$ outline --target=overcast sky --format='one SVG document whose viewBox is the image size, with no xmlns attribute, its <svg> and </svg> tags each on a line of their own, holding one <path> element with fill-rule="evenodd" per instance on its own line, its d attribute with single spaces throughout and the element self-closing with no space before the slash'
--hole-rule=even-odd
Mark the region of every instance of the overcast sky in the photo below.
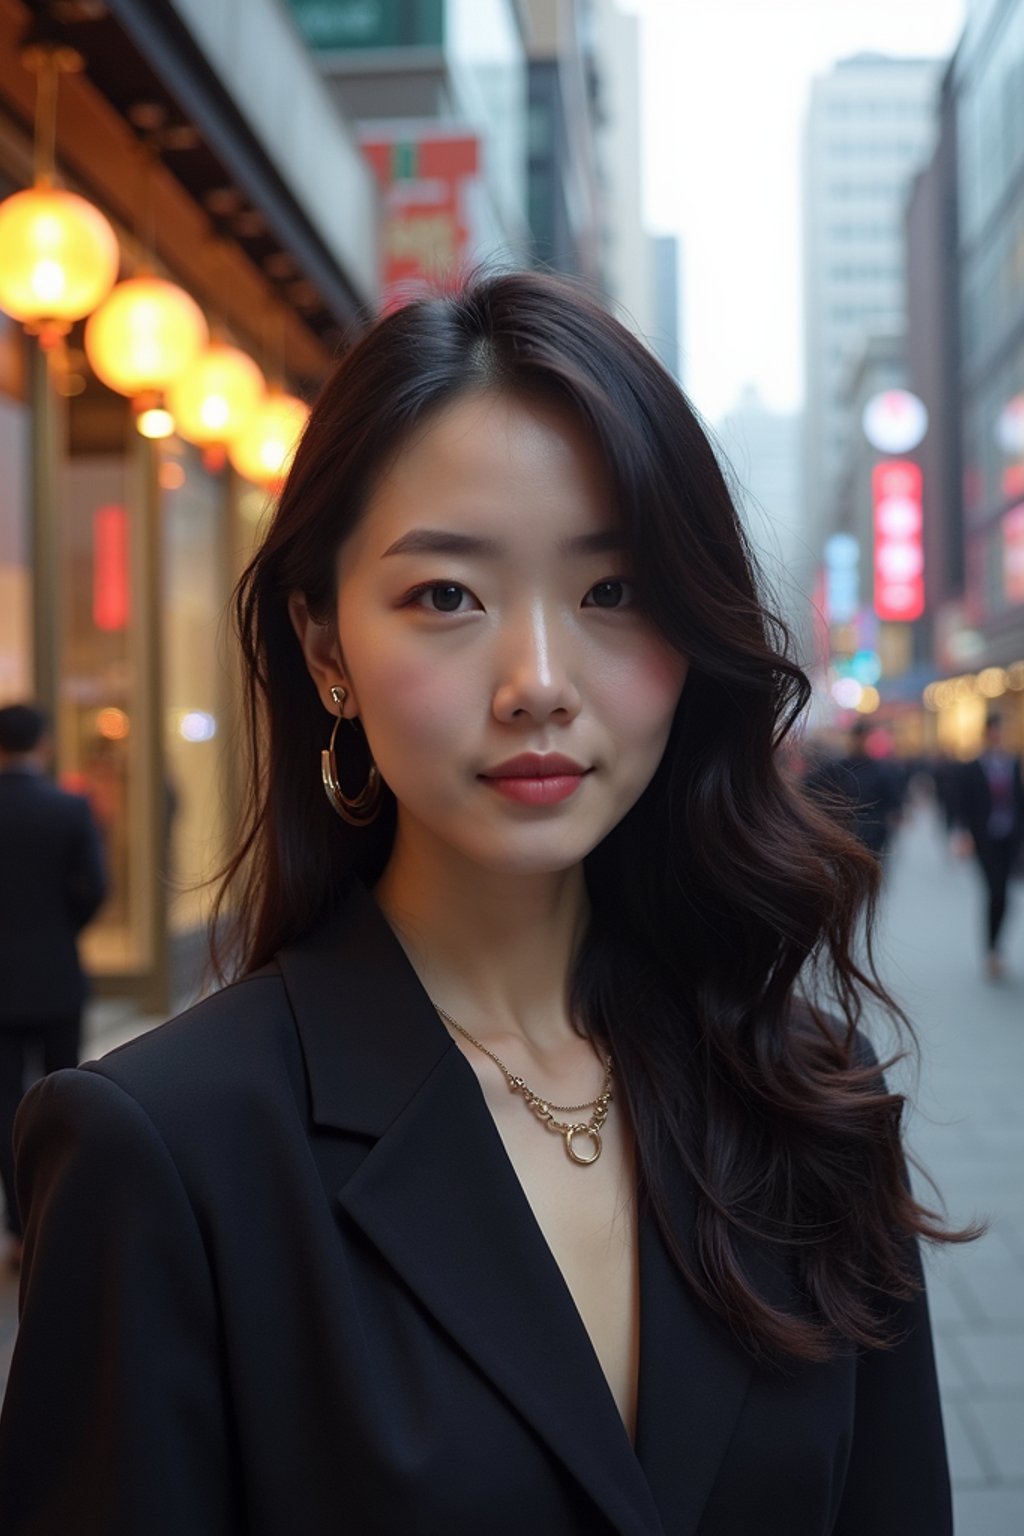
<svg viewBox="0 0 1024 1536">
<path fill-rule="evenodd" d="M 620 7 L 642 17 L 645 218 L 652 232 L 679 234 L 684 246 L 686 385 L 699 410 L 713 421 L 731 407 L 745 382 L 755 382 L 769 406 L 796 410 L 802 400 L 799 173 L 801 129 L 811 80 L 838 59 L 865 50 L 904 56 L 943 56 L 951 53 L 962 28 L 966 0 L 619 0 Z"/>
</svg>

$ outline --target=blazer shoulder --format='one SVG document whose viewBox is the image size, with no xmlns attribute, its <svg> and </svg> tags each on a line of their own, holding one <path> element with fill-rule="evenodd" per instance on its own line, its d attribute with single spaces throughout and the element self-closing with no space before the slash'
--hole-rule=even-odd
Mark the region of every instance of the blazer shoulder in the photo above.
<svg viewBox="0 0 1024 1536">
<path fill-rule="evenodd" d="M 273 964 L 210 995 L 181 1014 L 139 1036 L 98 1059 L 84 1063 L 81 1070 L 105 1076 L 139 1102 L 156 1122 L 167 1125 L 220 1115 L 229 1106 L 277 1092 L 290 1081 L 297 1086 L 305 1080 L 293 1016 L 279 969 Z"/>
</svg>

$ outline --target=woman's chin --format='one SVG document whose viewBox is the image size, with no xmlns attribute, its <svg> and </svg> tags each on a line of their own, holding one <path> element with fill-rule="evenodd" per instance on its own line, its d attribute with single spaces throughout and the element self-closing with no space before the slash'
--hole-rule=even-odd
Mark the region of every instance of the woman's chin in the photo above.
<svg viewBox="0 0 1024 1536">
<path fill-rule="evenodd" d="M 505 840 L 501 842 L 460 850 L 467 861 L 493 873 L 517 876 L 560 874 L 581 864 L 596 844 L 596 840 L 582 840 L 577 837 L 559 840 L 549 836 L 544 839 Z"/>
</svg>

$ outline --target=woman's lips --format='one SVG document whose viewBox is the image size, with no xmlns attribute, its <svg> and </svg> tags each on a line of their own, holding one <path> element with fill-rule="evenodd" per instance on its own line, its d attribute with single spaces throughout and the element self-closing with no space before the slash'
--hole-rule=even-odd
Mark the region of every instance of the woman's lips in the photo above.
<svg viewBox="0 0 1024 1536">
<path fill-rule="evenodd" d="M 569 774 L 560 774 L 541 777 L 486 777 L 483 781 L 505 797 L 523 804 L 540 806 L 555 804 L 567 799 L 576 792 L 585 776 L 584 772 Z"/>
<path fill-rule="evenodd" d="M 499 763 L 484 773 L 483 777 L 504 778 L 520 777 L 537 778 L 582 774 L 588 770 L 585 765 L 566 755 L 555 752 L 524 752 Z"/>
<path fill-rule="evenodd" d="M 576 793 L 591 768 L 577 768 L 571 774 L 564 770 L 541 773 L 526 773 L 517 765 L 517 772 L 512 774 L 484 774 L 484 782 L 508 800 L 516 800 L 521 805 L 554 805 Z"/>
</svg>

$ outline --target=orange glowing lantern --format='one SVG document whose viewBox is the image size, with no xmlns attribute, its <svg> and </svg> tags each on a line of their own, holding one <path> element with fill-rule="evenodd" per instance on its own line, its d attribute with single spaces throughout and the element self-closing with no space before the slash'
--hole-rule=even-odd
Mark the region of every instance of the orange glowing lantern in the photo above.
<svg viewBox="0 0 1024 1536">
<path fill-rule="evenodd" d="M 225 444 L 239 437 L 264 394 L 265 382 L 258 365 L 243 351 L 223 343 L 214 343 L 198 356 L 174 381 L 168 391 L 167 403 L 180 435 L 200 447 Z"/>
<path fill-rule="evenodd" d="M 271 390 L 263 397 L 240 434 L 229 446 L 229 457 L 236 471 L 246 479 L 270 489 L 277 489 L 286 477 L 295 449 L 309 415 L 307 406 L 298 398 L 278 390 Z"/>
<path fill-rule="evenodd" d="M 178 285 L 151 275 L 142 275 L 120 283 L 86 323 L 85 347 L 90 363 L 102 382 L 118 393 L 134 397 L 158 394 L 184 371 L 208 342 L 208 329 L 200 307 Z"/>
<path fill-rule="evenodd" d="M 116 280 L 120 257 L 116 237 L 110 223 L 96 207 L 78 195 L 41 182 L 30 189 L 17 192 L 0 203 L 0 307 L 51 346 L 73 323 L 91 312 L 108 296 Z"/>
</svg>

